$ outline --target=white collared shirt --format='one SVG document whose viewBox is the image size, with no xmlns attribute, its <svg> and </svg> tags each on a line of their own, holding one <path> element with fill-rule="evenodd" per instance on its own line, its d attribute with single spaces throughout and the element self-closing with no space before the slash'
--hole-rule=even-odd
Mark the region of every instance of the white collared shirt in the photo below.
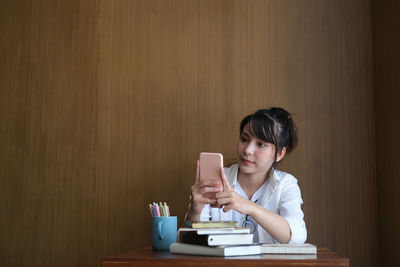
<svg viewBox="0 0 400 267">
<path fill-rule="evenodd" d="M 304 220 L 304 215 L 301 209 L 302 199 L 300 189 L 297 183 L 297 179 L 289 174 L 275 169 L 270 177 L 258 191 L 253 195 L 252 200 L 257 200 L 257 203 L 270 211 L 280 215 L 286 219 L 289 225 L 291 232 L 290 244 L 300 244 L 306 242 L 307 232 Z M 200 217 L 200 221 L 234 220 L 238 222 L 238 226 L 241 226 L 245 216 L 236 211 L 231 210 L 225 213 L 222 209 L 216 208 L 211 208 L 207 204 L 202 211 Z M 248 198 L 241 189 L 237 181 L 238 168 L 238 164 L 234 164 L 229 167 L 223 169 L 231 186 L 237 193 L 243 197 Z M 263 243 L 279 243 L 267 231 L 257 224 L 256 236 L 253 241 Z"/>
</svg>

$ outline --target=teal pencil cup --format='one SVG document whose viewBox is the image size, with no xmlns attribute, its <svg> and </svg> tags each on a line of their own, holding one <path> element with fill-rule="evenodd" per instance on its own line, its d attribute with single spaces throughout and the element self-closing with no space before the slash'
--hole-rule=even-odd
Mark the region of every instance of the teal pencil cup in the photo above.
<svg viewBox="0 0 400 267">
<path fill-rule="evenodd" d="M 177 238 L 177 216 L 170 216 L 168 217 L 152 217 L 152 246 L 153 250 L 162 251 L 169 251 L 169 247 L 171 244 L 176 242 Z"/>
</svg>

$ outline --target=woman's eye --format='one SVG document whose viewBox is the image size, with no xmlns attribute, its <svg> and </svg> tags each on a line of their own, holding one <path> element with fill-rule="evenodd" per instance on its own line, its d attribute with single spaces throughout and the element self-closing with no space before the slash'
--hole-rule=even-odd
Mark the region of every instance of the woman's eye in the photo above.
<svg viewBox="0 0 400 267">
<path fill-rule="evenodd" d="M 248 140 L 246 138 L 242 137 L 240 138 L 241 142 L 246 142 Z"/>
<path fill-rule="evenodd" d="M 258 143 L 258 146 L 261 147 L 266 147 L 266 144 L 262 143 Z"/>
</svg>

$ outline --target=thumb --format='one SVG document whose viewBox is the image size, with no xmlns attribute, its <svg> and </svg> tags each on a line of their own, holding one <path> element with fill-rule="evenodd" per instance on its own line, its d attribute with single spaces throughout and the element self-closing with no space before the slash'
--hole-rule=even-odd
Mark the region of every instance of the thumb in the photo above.
<svg viewBox="0 0 400 267">
<path fill-rule="evenodd" d="M 225 190 L 231 189 L 231 187 L 227 178 L 224 171 L 223 167 L 222 166 L 220 172 L 221 176 L 223 185 L 223 191 L 227 191 Z"/>
</svg>

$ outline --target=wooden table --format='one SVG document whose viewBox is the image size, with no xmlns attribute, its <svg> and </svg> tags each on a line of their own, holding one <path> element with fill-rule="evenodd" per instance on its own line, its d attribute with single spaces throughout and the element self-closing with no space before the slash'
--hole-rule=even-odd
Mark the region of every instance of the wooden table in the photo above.
<svg viewBox="0 0 400 267">
<path fill-rule="evenodd" d="M 275 255 L 267 254 L 252 256 L 220 257 L 197 256 L 170 254 L 169 252 L 156 252 L 149 248 L 125 253 L 118 255 L 105 258 L 102 261 L 102 267 L 109 267 L 152 266 L 188 266 L 192 267 L 225 266 L 233 267 L 238 266 L 249 266 L 253 267 L 260 266 L 267 266 L 271 267 L 276 266 L 282 267 L 287 266 L 293 267 L 298 266 L 304 267 L 309 266 L 322 266 L 326 267 L 343 266 L 349 266 L 349 260 L 340 256 L 331 250 L 324 248 L 318 248 L 317 255 Z"/>
</svg>

